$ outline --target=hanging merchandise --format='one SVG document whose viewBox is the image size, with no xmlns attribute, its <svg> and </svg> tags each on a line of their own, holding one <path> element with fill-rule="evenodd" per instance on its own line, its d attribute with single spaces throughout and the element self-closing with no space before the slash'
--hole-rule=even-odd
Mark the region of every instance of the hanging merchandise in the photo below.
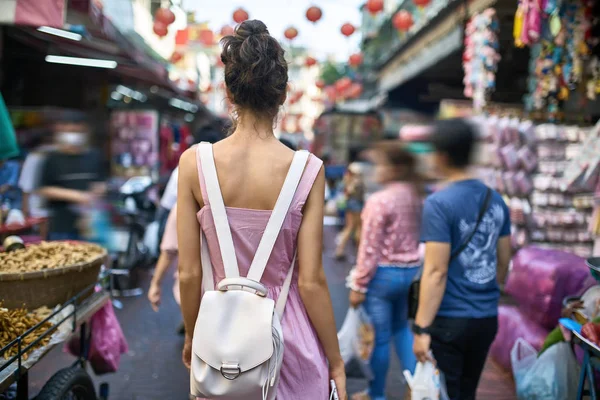
<svg viewBox="0 0 600 400">
<path fill-rule="evenodd" d="M 561 117 L 562 103 L 570 98 L 570 92 L 580 87 L 588 99 L 594 99 L 600 91 L 600 84 L 597 57 L 593 52 L 597 33 L 593 28 L 593 3 L 585 0 L 549 0 L 545 1 L 535 0 L 521 0 L 515 15 L 513 33 L 515 46 L 520 47 L 531 46 L 531 58 L 529 70 L 528 91 L 525 102 L 527 111 L 546 111 L 549 121 L 555 121 Z"/>
<path fill-rule="evenodd" d="M 499 31 L 499 25 L 494 8 L 490 8 L 479 14 L 476 14 L 471 18 L 466 27 L 465 36 L 465 48 L 463 56 L 463 69 L 465 74 L 463 82 L 465 87 L 464 92 L 465 97 L 472 98 L 475 110 L 479 112 L 485 107 L 489 100 L 490 95 L 495 89 L 496 84 L 495 79 L 498 63 L 500 61 L 498 35 Z"/>
</svg>

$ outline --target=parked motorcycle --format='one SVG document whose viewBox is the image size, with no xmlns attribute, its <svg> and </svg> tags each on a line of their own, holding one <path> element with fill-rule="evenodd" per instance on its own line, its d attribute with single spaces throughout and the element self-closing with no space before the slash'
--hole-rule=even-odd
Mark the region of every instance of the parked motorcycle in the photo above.
<svg viewBox="0 0 600 400">
<path fill-rule="evenodd" d="M 122 297 L 139 296 L 144 292 L 138 285 L 141 270 L 150 266 L 157 259 L 157 250 L 158 224 L 155 220 L 158 197 L 154 183 L 150 177 L 139 176 L 131 178 L 118 188 L 118 193 L 116 194 L 117 214 L 120 223 L 115 224 L 112 236 L 112 242 L 110 247 L 112 252 L 114 294 Z"/>
</svg>

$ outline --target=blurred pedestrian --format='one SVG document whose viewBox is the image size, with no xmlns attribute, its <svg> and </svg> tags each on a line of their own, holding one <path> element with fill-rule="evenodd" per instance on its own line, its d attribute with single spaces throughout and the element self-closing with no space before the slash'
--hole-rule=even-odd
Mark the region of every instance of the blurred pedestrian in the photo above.
<svg viewBox="0 0 600 400">
<path fill-rule="evenodd" d="M 160 247 L 161 252 L 155 269 L 148 293 L 148 298 L 154 311 L 158 311 L 161 303 L 162 295 L 161 286 L 168 269 L 176 264 L 178 251 L 177 238 L 176 212 L 177 208 L 175 205 L 169 214 L 165 230 Z M 173 289 L 173 293 L 177 304 L 180 304 L 179 286 L 176 272 L 175 277 L 175 281 Z"/>
<path fill-rule="evenodd" d="M 0 198 L 2 203 L 8 203 L 9 209 L 21 207 L 19 203 L 20 198 L 17 185 L 20 171 L 20 165 L 17 160 L 9 159 L 9 160 L 0 160 Z"/>
<path fill-rule="evenodd" d="M 401 362 L 402 368 L 414 371 L 416 360 L 412 350 L 413 343 L 408 318 L 408 290 L 421 265 L 419 250 L 419 238 L 422 202 L 415 158 L 397 142 L 387 142 L 376 145 L 370 153 L 371 158 L 374 163 L 374 175 L 376 182 L 384 187 L 372 195 L 367 201 L 362 215 L 363 231 L 359 247 L 357 264 L 349 277 L 350 303 L 353 308 L 363 304 L 374 325 L 375 333 L 375 346 L 371 359 L 371 365 L 374 377 L 369 386 L 368 392 L 355 395 L 353 399 L 384 400 L 386 379 L 390 362 L 391 343 L 393 338 L 396 353 Z"/>
<path fill-rule="evenodd" d="M 89 127 L 84 120 L 76 116 L 69 115 L 54 124 L 55 133 L 54 137 L 57 150 L 48 155 L 45 162 L 41 180 L 39 193 L 46 199 L 50 216 L 50 240 L 76 240 L 80 238 L 81 228 L 79 224 L 82 216 L 82 210 L 91 205 L 95 197 L 103 194 L 105 190 L 104 180 L 105 176 L 101 159 L 99 152 L 89 148 Z"/>
<path fill-rule="evenodd" d="M 339 236 L 335 256 L 338 259 L 343 259 L 345 256 L 345 250 L 348 242 L 353 236 L 358 245 L 360 239 L 362 222 L 361 221 L 361 215 L 364 205 L 364 196 L 365 196 L 363 175 L 359 165 L 356 163 L 351 163 L 348 167 L 343 179 L 344 192 L 346 201 L 345 212 L 345 225 Z"/>
<path fill-rule="evenodd" d="M 46 159 L 49 153 L 55 150 L 56 146 L 50 143 L 46 143 L 52 136 L 51 131 L 46 134 L 41 136 L 38 142 L 33 144 L 33 148 L 27 155 L 23 164 L 18 183 L 19 188 L 22 192 L 22 202 L 21 209 L 26 217 L 42 218 L 49 215 L 44 203 L 44 200 L 38 193 L 40 186 Z"/>
<path fill-rule="evenodd" d="M 475 128 L 465 121 L 457 119 L 437 122 L 432 137 L 432 142 L 435 149 L 435 166 L 438 174 L 447 180 L 449 186 L 427 198 L 424 206 L 421 239 L 425 244 L 424 268 L 420 285 L 419 307 L 414 325 L 414 352 L 420 362 L 433 358 L 445 376 L 448 393 L 451 400 L 475 400 L 476 389 L 491 345 L 495 337 L 498 326 L 497 314 L 500 294 L 498 282 L 504 282 L 511 255 L 511 226 L 508 208 L 501 196 L 478 180 L 472 178 L 468 171 L 476 138 Z"/>
<path fill-rule="evenodd" d="M 288 67 L 283 48 L 270 34 L 262 21 L 243 21 L 233 34 L 222 39 L 225 76 L 228 96 L 235 109 L 235 127 L 232 135 L 209 148 L 196 148 L 186 151 L 181 158 L 177 206 L 178 210 L 177 224 L 179 243 L 179 265 L 182 309 L 187 332 L 182 360 L 189 368 L 192 360 L 192 337 L 202 298 L 202 290 L 199 283 L 202 279 L 201 231 L 205 236 L 216 284 L 224 278 L 223 259 L 235 267 L 239 259 L 240 275 L 246 276 L 295 154 L 276 138 L 273 131 L 273 122 L 286 98 Z M 270 298 L 276 300 L 288 287 L 284 281 L 296 253 L 298 257 L 281 323 L 284 336 L 283 364 L 276 395 L 280 399 L 328 399 L 330 378 L 337 384 L 340 400 L 347 400 L 344 363 L 341 358 L 332 306 L 322 265 L 321 250 L 323 243 L 323 217 L 324 175 L 321 161 L 310 155 L 286 217 L 284 229 L 279 235 L 262 279 Z M 219 191 L 227 207 L 228 222 L 212 218 L 221 205 L 209 202 L 219 200 L 221 196 L 213 197 Z M 233 242 L 218 239 L 214 224 L 223 224 Z M 222 245 L 230 246 L 234 254 L 224 252 Z M 227 179 L 216 179 L 214 167 L 217 175 Z M 200 164 L 199 156 L 207 157 Z"/>
</svg>

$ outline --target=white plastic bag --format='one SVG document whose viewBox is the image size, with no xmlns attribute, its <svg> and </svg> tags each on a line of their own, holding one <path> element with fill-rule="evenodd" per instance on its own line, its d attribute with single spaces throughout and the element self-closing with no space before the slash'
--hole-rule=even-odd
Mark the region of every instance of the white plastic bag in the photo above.
<svg viewBox="0 0 600 400">
<path fill-rule="evenodd" d="M 572 400 L 577 392 L 579 372 L 579 366 L 569 344 L 565 342 L 555 344 L 549 348 L 538 358 L 535 349 L 523 339 L 519 338 L 511 351 L 511 360 L 516 386 L 518 400 L 534 399 L 539 400 Z"/>
<path fill-rule="evenodd" d="M 371 380 L 373 375 L 369 364 L 372 352 L 374 347 L 375 333 L 370 319 L 363 308 L 361 307 L 355 309 L 350 307 L 343 324 L 338 334 L 341 355 L 346 367 L 346 371 L 348 376 L 365 378 Z"/>
<path fill-rule="evenodd" d="M 152 221 L 147 227 L 145 232 L 143 241 L 145 245 L 148 249 L 152 257 L 158 257 L 159 243 L 158 244 L 159 224 L 157 221 Z"/>
<path fill-rule="evenodd" d="M 447 400 L 448 398 L 444 382 L 443 376 L 433 363 L 428 361 L 424 363 L 419 362 L 416 366 L 414 375 L 411 375 L 410 370 L 404 370 L 404 375 L 411 390 L 411 400 Z"/>
</svg>

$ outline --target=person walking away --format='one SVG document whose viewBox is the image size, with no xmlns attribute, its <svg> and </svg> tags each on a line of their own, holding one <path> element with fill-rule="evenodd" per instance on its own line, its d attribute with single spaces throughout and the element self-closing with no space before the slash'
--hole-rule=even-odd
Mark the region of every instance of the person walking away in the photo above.
<svg viewBox="0 0 600 400">
<path fill-rule="evenodd" d="M 349 166 L 344 177 L 344 189 L 346 198 L 345 221 L 345 226 L 340 234 L 338 244 L 335 255 L 336 259 L 343 259 L 345 255 L 345 250 L 348 242 L 353 236 L 358 244 L 361 234 L 361 215 L 364 205 L 364 183 L 360 168 L 358 164 L 352 162 Z"/>
<path fill-rule="evenodd" d="M 154 311 L 157 312 L 160 306 L 162 297 L 162 291 L 161 286 L 168 269 L 176 263 L 178 252 L 176 218 L 177 220 L 177 207 L 175 205 L 169 214 L 164 234 L 161 243 L 161 251 L 155 269 L 148 293 L 148 299 Z M 180 303 L 180 297 L 178 279 L 178 274 L 175 272 L 175 282 L 173 288 L 173 294 L 178 306 Z"/>
<path fill-rule="evenodd" d="M 202 144 L 186 151 L 180 160 L 177 221 L 179 241 L 179 271 L 182 309 L 187 334 L 183 354 L 183 363 L 190 368 L 192 358 L 192 337 L 202 298 L 200 283 L 203 277 L 202 264 L 211 262 L 214 281 L 203 282 L 211 287 L 225 279 L 224 259 L 229 266 L 238 264 L 240 277 L 246 277 L 291 164 L 296 155 L 276 138 L 273 132 L 273 122 L 286 98 L 288 70 L 282 47 L 270 34 L 262 22 L 254 20 L 241 23 L 233 35 L 222 38 L 223 50 L 221 57 L 225 65 L 225 81 L 229 98 L 237 111 L 233 134 L 214 145 Z M 340 352 L 330 296 L 322 264 L 324 197 L 324 173 L 321 160 L 310 154 L 266 267 L 260 283 L 267 287 L 267 297 L 276 300 L 288 287 L 287 276 L 296 254 L 298 262 L 292 271 L 289 295 L 281 321 L 284 339 L 283 363 L 276 392 L 278 400 L 329 399 L 329 380 L 334 379 L 341 400 L 347 400 L 344 365 Z M 220 191 L 224 200 L 227 218 L 214 219 L 215 210 L 222 210 Z M 209 258 L 201 257 L 201 231 L 206 240 Z M 230 232 L 233 243 L 222 236 L 217 237 L 216 228 Z M 233 257 L 220 247 L 227 241 L 234 252 Z"/>
<path fill-rule="evenodd" d="M 475 400 L 476 389 L 491 345 L 497 332 L 498 322 L 499 283 L 505 280 L 511 255 L 510 233 L 511 228 L 508 208 L 499 194 L 470 176 L 468 169 L 476 139 L 475 127 L 463 120 L 456 119 L 437 122 L 432 135 L 432 144 L 435 149 L 434 164 L 438 173 L 446 179 L 449 186 L 427 198 L 424 206 L 421 239 L 425 244 L 424 268 L 420 286 L 419 304 L 414 326 L 414 352 L 420 362 L 431 358 L 430 350 L 440 370 L 444 373 L 449 397 L 453 400 Z"/>
<path fill-rule="evenodd" d="M 368 198 L 362 215 L 363 230 L 358 252 L 358 263 L 349 276 L 348 283 L 350 290 L 350 305 L 355 308 L 363 304 L 374 326 L 375 332 L 375 345 L 370 362 L 374 376 L 369 385 L 368 392 L 354 395 L 352 400 L 385 400 L 385 385 L 390 362 L 390 344 L 393 338 L 396 353 L 402 364 L 402 368 L 413 372 L 417 361 L 412 351 L 413 341 L 408 319 L 408 291 L 411 283 L 421 267 L 421 259 L 419 251 L 419 239 L 422 203 L 416 170 L 416 159 L 397 142 L 386 142 L 375 145 L 370 154 L 374 164 L 374 178 L 383 188 Z"/>
<path fill-rule="evenodd" d="M 105 187 L 103 183 L 105 177 L 99 153 L 88 148 L 89 128 L 83 119 L 68 116 L 55 124 L 55 142 L 57 146 L 57 151 L 51 153 L 47 156 L 42 175 L 39 193 L 47 200 L 48 209 L 50 213 L 50 240 L 76 240 L 80 238 L 80 230 L 78 225 L 82 216 L 81 209 L 90 205 L 95 196 L 103 194 Z"/>
</svg>

